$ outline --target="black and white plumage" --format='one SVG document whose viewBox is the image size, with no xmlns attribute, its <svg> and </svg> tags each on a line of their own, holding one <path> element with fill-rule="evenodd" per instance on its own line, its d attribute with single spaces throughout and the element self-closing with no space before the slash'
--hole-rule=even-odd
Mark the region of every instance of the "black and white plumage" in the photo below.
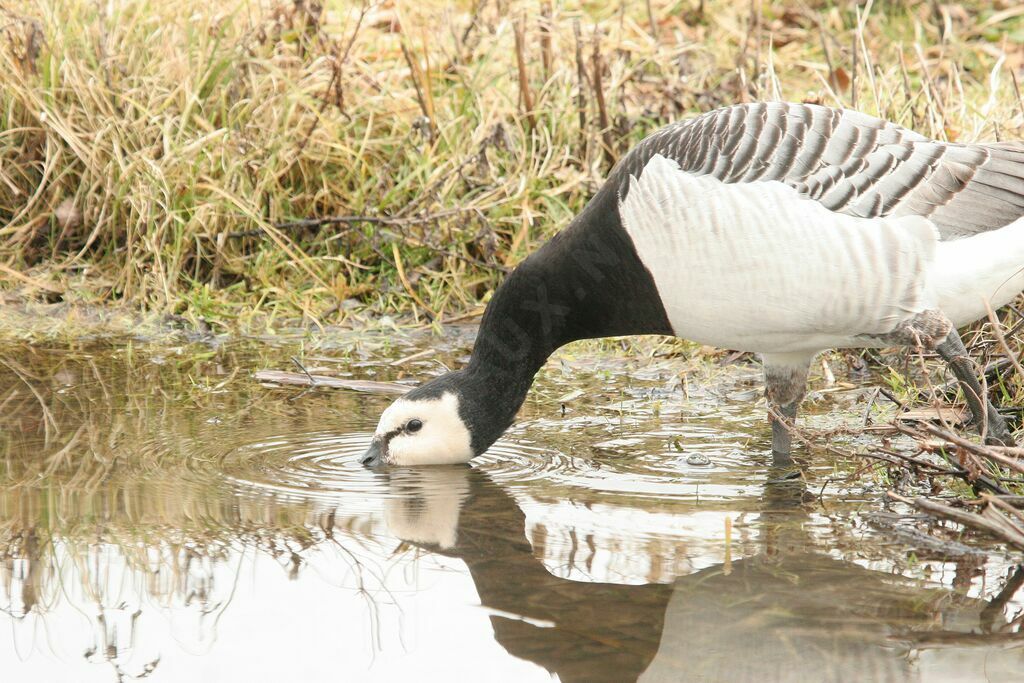
<svg viewBox="0 0 1024 683">
<path fill-rule="evenodd" d="M 991 442 L 1013 443 L 1006 426 L 991 404 L 983 405 L 979 381 L 955 328 L 985 315 L 988 306 L 1001 307 L 1024 288 L 1024 145 L 1018 143 L 960 144 L 936 142 L 888 122 L 856 112 L 803 104 L 761 103 L 724 108 L 662 129 L 638 144 L 612 171 L 607 182 L 572 223 L 519 266 L 499 288 L 486 311 L 469 365 L 409 392 L 384 413 L 367 461 L 412 464 L 464 461 L 483 452 L 510 425 L 538 369 L 557 347 L 577 339 L 636 334 L 672 334 L 708 344 L 762 354 L 773 427 L 773 452 L 789 455 L 789 434 L 778 417 L 794 419 L 814 354 L 829 348 L 924 344 L 945 358 L 964 388 L 978 426 Z"/>
</svg>

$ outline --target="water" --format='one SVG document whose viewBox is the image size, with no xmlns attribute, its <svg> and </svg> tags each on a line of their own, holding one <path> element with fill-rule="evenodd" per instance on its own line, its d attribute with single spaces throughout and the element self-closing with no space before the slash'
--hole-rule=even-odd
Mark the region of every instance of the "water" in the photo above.
<svg viewBox="0 0 1024 683">
<path fill-rule="evenodd" d="M 291 369 L 288 358 L 300 348 L 235 343 L 218 346 L 100 345 L 50 348 L 0 347 L 0 655 L 5 681 L 117 681 L 383 680 L 594 681 L 1001 681 L 1024 680 L 1024 573 L 998 545 L 890 507 L 873 475 L 856 475 L 863 462 L 845 462 L 821 452 L 804 457 L 802 479 L 771 468 L 757 370 L 743 365 L 715 369 L 671 359 L 637 359 L 570 349 L 546 368 L 514 429 L 474 465 L 370 472 L 355 463 L 390 396 L 260 385 L 250 377 L 257 368 Z M 400 381 L 441 371 L 434 358 L 391 364 L 437 342 L 399 345 L 344 339 L 303 354 L 307 366 L 346 377 Z M 825 395 L 810 420 L 823 427 L 861 419 L 863 390 L 852 387 Z M 465 341 L 456 340 L 437 358 L 452 365 L 465 355 Z"/>
</svg>

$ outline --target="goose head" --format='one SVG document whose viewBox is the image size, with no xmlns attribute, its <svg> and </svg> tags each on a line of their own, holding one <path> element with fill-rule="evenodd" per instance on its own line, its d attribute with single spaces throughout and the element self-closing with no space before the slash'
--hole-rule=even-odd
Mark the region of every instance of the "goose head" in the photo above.
<svg viewBox="0 0 1024 683">
<path fill-rule="evenodd" d="M 427 383 L 400 397 L 382 413 L 369 448 L 361 458 L 362 464 L 372 467 L 384 465 L 407 466 L 453 464 L 468 462 L 476 454 L 465 383 L 460 372 L 451 372 Z"/>
</svg>

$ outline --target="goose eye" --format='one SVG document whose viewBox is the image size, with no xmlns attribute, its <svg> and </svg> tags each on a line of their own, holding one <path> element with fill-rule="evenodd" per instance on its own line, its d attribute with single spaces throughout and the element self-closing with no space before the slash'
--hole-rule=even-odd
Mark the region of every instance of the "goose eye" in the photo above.
<svg viewBox="0 0 1024 683">
<path fill-rule="evenodd" d="M 423 424 L 421 420 L 417 419 L 412 419 L 407 423 L 405 428 L 408 433 L 414 433 L 418 431 L 422 428 Z"/>
</svg>

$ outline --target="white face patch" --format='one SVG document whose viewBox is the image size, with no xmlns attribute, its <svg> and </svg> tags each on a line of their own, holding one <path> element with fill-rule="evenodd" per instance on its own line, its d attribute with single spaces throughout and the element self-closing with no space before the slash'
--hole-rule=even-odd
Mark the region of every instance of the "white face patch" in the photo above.
<svg viewBox="0 0 1024 683">
<path fill-rule="evenodd" d="M 459 403 L 456 394 L 448 392 L 439 398 L 419 400 L 400 398 L 383 412 L 374 437 L 386 441 L 386 446 L 382 446 L 384 458 L 388 464 L 404 466 L 465 463 L 473 457 L 470 433 L 458 412 Z M 408 428 L 410 421 L 418 420 L 421 424 L 418 430 L 413 431 Z"/>
</svg>

